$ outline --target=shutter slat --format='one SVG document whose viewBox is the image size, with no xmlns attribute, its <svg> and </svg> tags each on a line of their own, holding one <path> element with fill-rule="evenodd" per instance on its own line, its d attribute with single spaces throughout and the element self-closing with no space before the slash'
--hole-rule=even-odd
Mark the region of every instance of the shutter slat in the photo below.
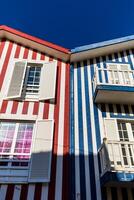
<svg viewBox="0 0 134 200">
<path fill-rule="evenodd" d="M 37 121 L 37 126 L 35 140 L 33 147 L 31 158 L 31 165 L 29 175 L 29 182 L 48 182 L 50 181 L 50 177 L 51 159 L 52 152 L 53 136 L 53 128 L 54 124 L 53 120 L 40 120 L 42 121 Z"/>
<path fill-rule="evenodd" d="M 21 97 L 21 95 L 23 84 L 25 74 L 26 68 L 26 62 L 16 62 L 14 67 L 12 76 L 9 87 L 7 95 L 8 100 L 10 98 L 17 98 Z"/>
<path fill-rule="evenodd" d="M 41 75 L 40 85 L 39 100 L 41 100 L 54 99 L 55 97 L 56 80 L 57 66 L 57 62 L 51 62 L 49 63 L 45 63 L 43 67 L 42 66 Z"/>
</svg>

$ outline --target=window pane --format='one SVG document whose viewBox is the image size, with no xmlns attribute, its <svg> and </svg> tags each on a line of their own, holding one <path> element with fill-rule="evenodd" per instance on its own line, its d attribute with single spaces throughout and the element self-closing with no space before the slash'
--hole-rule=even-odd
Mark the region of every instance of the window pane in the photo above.
<svg viewBox="0 0 134 200">
<path fill-rule="evenodd" d="M 15 123 L 11 123 L 1 122 L 0 125 L 0 152 L 10 152 L 12 144 L 12 142 L 15 130 Z"/>
</svg>

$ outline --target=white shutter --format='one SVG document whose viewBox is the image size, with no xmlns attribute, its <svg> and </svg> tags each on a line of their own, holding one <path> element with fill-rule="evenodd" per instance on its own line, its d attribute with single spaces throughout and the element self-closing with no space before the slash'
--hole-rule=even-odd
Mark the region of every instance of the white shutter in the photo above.
<svg viewBox="0 0 134 200">
<path fill-rule="evenodd" d="M 17 98 L 21 97 L 21 95 L 23 84 L 24 79 L 25 75 L 26 67 L 26 62 L 23 62 L 19 61 L 21 62 L 16 62 L 14 67 L 12 76 L 9 87 L 7 95 L 7 98 Z"/>
<path fill-rule="evenodd" d="M 53 128 L 54 124 L 53 120 L 40 120 L 39 122 L 38 120 L 36 126 L 37 124 L 35 139 L 32 152 L 31 159 L 31 163 L 29 175 L 29 182 L 49 182 L 50 180 L 51 159 L 52 152 L 53 136 Z"/>
<path fill-rule="evenodd" d="M 57 62 L 51 62 L 49 63 L 45 63 L 42 68 L 41 73 L 40 87 L 39 96 L 39 100 L 41 100 L 54 99 L 55 97 L 56 80 L 57 64 Z"/>
<path fill-rule="evenodd" d="M 104 119 L 104 125 L 106 137 L 108 140 L 119 141 L 119 137 L 117 125 L 116 119 Z"/>
</svg>

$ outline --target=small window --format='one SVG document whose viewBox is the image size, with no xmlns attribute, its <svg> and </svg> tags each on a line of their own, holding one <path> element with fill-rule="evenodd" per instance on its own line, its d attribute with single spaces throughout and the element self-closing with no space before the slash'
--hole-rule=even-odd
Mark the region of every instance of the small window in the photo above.
<svg viewBox="0 0 134 200">
<path fill-rule="evenodd" d="M 36 99 L 42 101 L 55 98 L 56 79 L 57 67 L 57 63 L 56 61 L 45 63 L 33 63 L 25 61 L 18 61 L 17 63 L 16 61 L 13 70 L 12 76 L 9 80 L 9 86 L 7 94 L 7 99 L 26 99 L 24 98 Z"/>
<path fill-rule="evenodd" d="M 22 94 L 25 95 L 38 95 L 39 93 L 40 88 L 40 84 L 41 70 L 43 65 L 42 64 L 38 64 L 28 63 L 26 69 L 25 80 L 24 78 L 23 89 Z"/>
<path fill-rule="evenodd" d="M 29 161 L 31 154 L 31 149 L 33 130 L 33 123 L 29 123 L 13 122 L 0 122 L 0 166 L 6 166 L 11 168 L 15 166 L 21 167 L 25 167 L 28 166 Z"/>
</svg>

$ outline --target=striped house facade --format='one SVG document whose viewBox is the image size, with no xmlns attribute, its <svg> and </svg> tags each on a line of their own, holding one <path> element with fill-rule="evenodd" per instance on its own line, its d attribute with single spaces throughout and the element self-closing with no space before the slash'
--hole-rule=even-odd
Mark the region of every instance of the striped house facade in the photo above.
<svg viewBox="0 0 134 200">
<path fill-rule="evenodd" d="M 10 183 L 0 183 L 0 199 L 3 200 L 37 200 L 68 199 L 68 170 L 69 166 L 68 162 L 69 144 L 69 78 L 69 64 L 56 56 L 54 58 L 53 54 L 46 54 L 37 50 L 35 44 L 35 49 L 26 46 L 10 40 L 9 41 L 8 37 L 5 39 L 1 38 L 0 45 L 0 86 L 1 90 L 0 103 L 0 119 L 5 121 L 24 120 L 32 120 L 35 122 L 38 120 L 54 120 L 54 128 L 53 139 L 52 154 L 50 178 L 49 182 L 30 183 L 26 182 L 22 183 L 14 183 L 14 180 Z M 36 63 L 41 62 L 46 62 L 55 61 L 57 68 L 56 89 L 56 93 L 55 100 L 38 101 L 28 100 L 12 100 L 6 99 L 4 94 L 6 93 L 13 68 L 12 61 L 15 59 L 31 61 Z M 6 32 L 10 31 L 15 34 L 14 30 L 3 30 Z M 26 37 L 21 32 L 21 37 Z M 34 38 L 28 38 L 28 40 L 32 40 Z M 48 85 L 50 83 L 43 83 Z M 4 29 L 8 29 L 6 26 Z"/>
<path fill-rule="evenodd" d="M 133 100 L 134 96 L 133 81 L 134 59 L 134 54 L 133 45 L 134 37 L 120 38 L 121 39 L 76 48 L 70 51 L 69 50 L 20 32 L 5 26 L 0 26 L 0 200 L 110 200 L 134 200 L 134 188 L 133 184 L 134 178 L 134 105 Z M 33 96 L 26 96 L 26 91 L 31 92 Z"/>
<path fill-rule="evenodd" d="M 127 169 L 122 175 L 122 180 L 116 180 L 112 182 L 108 181 L 104 184 L 104 179 L 108 179 L 108 176 L 101 178 L 100 161 L 98 158 L 98 152 L 99 152 L 104 140 L 107 136 L 107 130 L 105 126 L 105 120 L 116 120 L 122 122 L 132 123 L 134 119 L 134 107 L 133 103 L 124 103 L 115 102 L 114 103 L 115 99 L 105 102 L 105 99 L 97 100 L 101 102 L 95 102 L 95 98 L 99 98 L 95 92 L 94 81 L 96 70 L 98 73 L 99 84 L 98 88 L 103 85 L 108 84 L 109 80 L 109 75 L 106 70 L 107 70 L 107 64 L 115 65 L 114 64 L 120 65 L 121 64 L 130 66 L 130 70 L 134 70 L 134 53 L 133 49 L 123 50 L 117 52 L 117 49 L 110 53 L 108 52 L 102 55 L 95 57 L 90 54 L 91 49 L 84 47 L 80 49 L 76 49 L 72 50 L 72 55 L 74 56 L 72 59 L 72 63 L 70 67 L 70 106 L 70 143 L 71 165 L 72 178 L 71 181 L 71 195 L 72 195 L 70 199 L 93 200 L 97 199 L 98 200 L 134 200 L 134 188 L 133 183 L 128 182 L 133 180 L 133 173 L 128 175 L 132 176 L 130 179 L 127 176 Z M 84 52 L 89 50 L 89 54 L 86 58 L 86 59 L 77 58 Z M 119 87 L 123 90 L 124 86 L 122 83 Z M 120 96 L 120 101 L 122 102 L 122 97 Z M 117 98 L 119 94 L 120 93 L 116 93 Z M 110 130 L 110 126 L 107 128 Z M 128 92 L 130 89 L 127 88 Z M 115 155 L 116 158 L 116 152 Z M 133 154 L 132 157 L 133 160 Z"/>
</svg>

